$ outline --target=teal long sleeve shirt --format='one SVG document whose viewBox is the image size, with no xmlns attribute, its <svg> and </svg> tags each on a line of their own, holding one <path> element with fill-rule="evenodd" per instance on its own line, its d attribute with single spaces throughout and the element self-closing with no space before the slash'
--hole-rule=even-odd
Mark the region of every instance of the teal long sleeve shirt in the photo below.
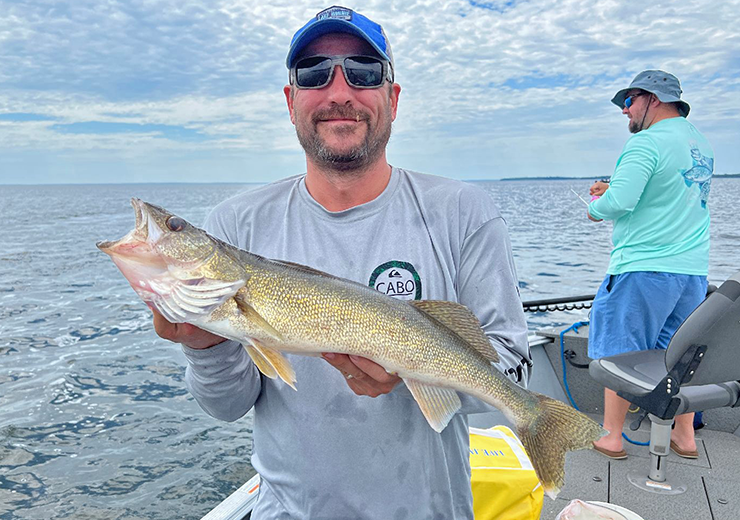
<svg viewBox="0 0 740 520">
<path fill-rule="evenodd" d="M 707 275 L 708 267 L 710 215 L 708 201 L 714 162 L 714 154 L 707 140 L 692 124 L 681 116 L 663 120 L 634 135 L 628 140 L 618 161 L 608 190 L 602 197 L 590 203 L 588 212 L 594 219 L 613 220 L 613 248 L 607 274 L 641 271 L 652 271 L 694 275 Z"/>
</svg>

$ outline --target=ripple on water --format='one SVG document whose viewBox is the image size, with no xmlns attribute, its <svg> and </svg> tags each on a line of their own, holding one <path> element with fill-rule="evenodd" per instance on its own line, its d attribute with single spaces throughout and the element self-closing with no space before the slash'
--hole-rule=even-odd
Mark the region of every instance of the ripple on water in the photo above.
<svg viewBox="0 0 740 520">
<path fill-rule="evenodd" d="M 130 494 L 149 482 L 163 478 L 169 473 L 182 467 L 180 463 L 173 462 L 161 464 L 139 464 L 135 465 L 123 464 L 119 466 L 116 476 L 93 485 L 84 485 L 74 487 L 72 491 L 89 496 L 113 496 Z"/>
<path fill-rule="evenodd" d="M 0 467 L 6 471 L 18 468 L 28 468 L 46 463 L 63 455 L 43 454 L 38 452 L 32 451 L 28 448 L 22 446 L 12 445 L 0 446 Z"/>
<path fill-rule="evenodd" d="M 14 371 L 13 373 L 0 374 L 0 385 L 7 383 L 13 383 L 24 379 L 28 379 L 33 377 L 33 373 L 26 373 Z M 2 348 L 0 348 L 0 354 L 2 354 Z"/>
<path fill-rule="evenodd" d="M 58 347 L 59 346 L 54 338 L 46 336 L 16 336 L 5 338 L 6 346 L 24 351 L 28 348 L 37 349 L 42 349 L 54 347 Z"/>
<path fill-rule="evenodd" d="M 58 346 L 62 347 L 66 347 L 71 346 L 77 343 L 81 339 L 70 334 L 65 334 L 54 339 Z"/>
<path fill-rule="evenodd" d="M 39 426 L 7 426 L 0 434 L 5 436 L 4 442 L 22 442 L 30 444 L 39 443 L 50 441 L 49 446 L 75 441 L 81 437 L 106 430 L 110 430 L 126 425 L 125 419 L 133 414 L 128 412 L 124 412 L 107 417 L 87 416 L 74 420 Z"/>
<path fill-rule="evenodd" d="M 245 452 L 238 457 L 244 457 L 241 461 L 237 461 L 211 474 L 211 478 L 206 481 L 194 478 L 178 484 L 166 487 L 156 496 L 160 500 L 166 500 L 195 505 L 205 503 L 217 503 L 230 494 L 256 473 L 252 467 L 246 461 Z"/>
<path fill-rule="evenodd" d="M 41 478 L 31 472 L 7 473 L 3 472 L 0 476 L 0 498 L 4 495 L 5 500 L 0 501 L 8 505 L 8 511 L 13 511 L 14 507 L 19 505 L 24 502 L 37 501 L 45 492 L 46 488 Z M 0 505 L 0 512 L 4 507 Z"/>
<path fill-rule="evenodd" d="M 58 384 L 54 395 L 49 404 L 58 405 L 74 402 L 79 402 L 82 398 L 108 396 L 124 396 L 128 397 L 127 401 L 142 401 L 159 402 L 188 395 L 187 390 L 180 384 L 172 385 L 160 382 L 147 380 L 129 384 L 109 384 L 98 378 L 85 375 L 72 373 L 66 375 L 64 381 Z"/>
<path fill-rule="evenodd" d="M 11 319 L 29 312 L 33 313 L 35 311 L 39 309 L 39 305 L 32 303 L 26 303 L 18 306 L 14 306 L 6 305 L 0 307 L 0 319 Z"/>
<path fill-rule="evenodd" d="M 3 339 L 4 344 L 0 344 L 0 354 L 9 353 L 11 348 L 13 352 L 28 349 L 42 349 L 58 347 L 69 347 L 81 342 L 98 340 L 111 336 L 116 336 L 123 333 L 139 333 L 148 332 L 151 328 L 150 318 L 129 320 L 116 325 L 106 327 L 88 326 L 70 331 L 64 334 L 53 337 L 44 335 L 34 336 L 10 336 Z M 27 323 L 36 324 L 45 323 L 49 319 L 58 318 L 62 314 L 56 313 L 47 317 L 34 319 Z"/>
</svg>

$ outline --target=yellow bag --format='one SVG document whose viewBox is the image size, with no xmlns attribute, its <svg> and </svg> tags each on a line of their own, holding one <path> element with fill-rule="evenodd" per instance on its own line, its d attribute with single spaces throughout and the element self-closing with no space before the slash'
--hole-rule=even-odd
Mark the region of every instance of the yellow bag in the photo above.
<svg viewBox="0 0 740 520">
<path fill-rule="evenodd" d="M 475 520 L 538 520 L 542 509 L 544 492 L 520 441 L 510 429 L 504 426 L 496 426 L 486 430 L 470 427 L 470 450 L 471 482 Z"/>
</svg>

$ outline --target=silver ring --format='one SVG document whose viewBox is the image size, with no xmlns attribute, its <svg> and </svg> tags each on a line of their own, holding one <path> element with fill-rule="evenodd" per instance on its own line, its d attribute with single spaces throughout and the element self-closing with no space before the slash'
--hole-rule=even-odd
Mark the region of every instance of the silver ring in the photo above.
<svg viewBox="0 0 740 520">
<path fill-rule="evenodd" d="M 354 377 L 353 375 L 349 374 L 345 374 L 345 378 L 348 380 L 353 379 Z"/>
</svg>

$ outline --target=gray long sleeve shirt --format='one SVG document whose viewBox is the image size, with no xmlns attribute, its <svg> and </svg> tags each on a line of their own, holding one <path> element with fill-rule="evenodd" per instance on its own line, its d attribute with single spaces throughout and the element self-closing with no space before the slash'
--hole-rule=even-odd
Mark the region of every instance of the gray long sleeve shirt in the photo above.
<svg viewBox="0 0 740 520">
<path fill-rule="evenodd" d="M 473 518 L 466 414 L 491 410 L 488 405 L 461 393 L 463 407 L 441 434 L 431 429 L 404 384 L 378 398 L 358 397 L 349 389 L 341 374 L 320 358 L 286 355 L 296 371 L 298 392 L 279 381 L 262 377 L 239 343 L 227 341 L 204 351 L 183 347 L 188 361 L 185 383 L 202 408 L 215 418 L 233 422 L 254 408 L 254 446 L 252 463 L 263 479 L 253 518 L 445 519 Z M 452 300 L 464 304 L 475 313 L 500 356 L 500 368 L 516 379 L 516 368 L 528 380 L 526 325 L 517 288 L 517 279 L 505 222 L 488 194 L 470 184 L 393 168 L 390 181 L 383 193 L 371 202 L 340 212 L 329 212 L 309 196 L 303 176 L 292 177 L 236 196 L 215 207 L 204 226 L 212 234 L 243 249 L 267 257 L 301 263 L 361 283 L 398 298 Z"/>
</svg>

